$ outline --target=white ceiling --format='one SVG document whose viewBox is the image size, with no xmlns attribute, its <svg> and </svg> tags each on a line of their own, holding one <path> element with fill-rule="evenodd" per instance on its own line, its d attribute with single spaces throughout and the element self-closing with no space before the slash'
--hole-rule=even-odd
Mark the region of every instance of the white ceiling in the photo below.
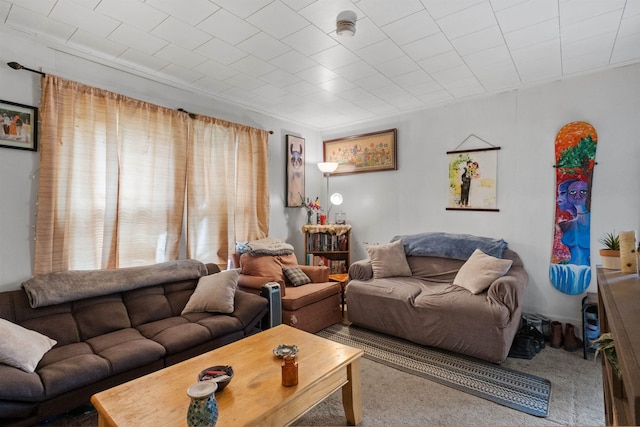
<svg viewBox="0 0 640 427">
<path fill-rule="evenodd" d="M 148 0 L 0 0 L 0 26 L 32 35 L 49 46 L 158 81 L 204 93 L 271 115 L 321 130 L 425 108 L 466 97 L 495 93 L 587 72 L 640 62 L 640 0 Z M 353 10 L 358 16 L 356 36 L 349 38 L 335 34 L 336 15 L 344 10 Z M 41 64 L 21 64 L 36 69 Z"/>
</svg>

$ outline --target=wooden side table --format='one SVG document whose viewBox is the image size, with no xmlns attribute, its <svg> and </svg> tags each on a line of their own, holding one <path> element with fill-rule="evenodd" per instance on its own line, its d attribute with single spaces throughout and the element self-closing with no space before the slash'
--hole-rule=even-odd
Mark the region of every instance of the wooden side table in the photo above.
<svg viewBox="0 0 640 427">
<path fill-rule="evenodd" d="M 329 280 L 335 282 L 339 282 L 341 286 L 341 308 L 342 314 L 344 317 L 345 299 L 345 291 L 348 281 L 348 274 L 330 274 L 329 276 Z"/>
</svg>

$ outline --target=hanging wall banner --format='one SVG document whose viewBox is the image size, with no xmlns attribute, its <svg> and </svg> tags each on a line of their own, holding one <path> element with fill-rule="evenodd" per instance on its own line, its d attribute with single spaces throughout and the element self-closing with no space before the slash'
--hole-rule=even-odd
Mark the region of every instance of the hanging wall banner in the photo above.
<svg viewBox="0 0 640 427">
<path fill-rule="evenodd" d="M 485 148 L 462 151 L 447 151 L 449 162 L 448 175 L 448 201 L 447 210 L 498 211 L 497 206 L 496 194 L 497 188 L 497 151 L 500 147 Z"/>
<path fill-rule="evenodd" d="M 573 122 L 565 125 L 559 130 L 555 140 L 556 182 L 554 193 L 556 200 L 553 243 L 550 267 L 550 279 L 554 287 L 563 293 L 574 295 L 584 292 L 591 282 L 590 241 L 590 208 L 592 181 L 597 144 L 597 134 L 593 126 L 585 122 Z"/>
</svg>

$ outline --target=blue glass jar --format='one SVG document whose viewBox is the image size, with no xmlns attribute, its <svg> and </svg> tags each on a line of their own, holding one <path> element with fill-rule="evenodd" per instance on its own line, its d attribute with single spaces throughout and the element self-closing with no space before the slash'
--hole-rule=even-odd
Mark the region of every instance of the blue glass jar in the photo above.
<svg viewBox="0 0 640 427">
<path fill-rule="evenodd" d="M 187 414 L 187 425 L 190 427 L 214 427 L 218 419 L 218 408 L 215 393 L 217 389 L 217 383 L 212 381 L 201 381 L 188 387 L 187 394 L 191 399 Z"/>
</svg>

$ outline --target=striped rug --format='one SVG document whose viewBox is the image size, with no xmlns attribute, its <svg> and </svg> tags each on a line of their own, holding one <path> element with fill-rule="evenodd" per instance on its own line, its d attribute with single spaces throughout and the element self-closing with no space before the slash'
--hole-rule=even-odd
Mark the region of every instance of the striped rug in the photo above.
<svg viewBox="0 0 640 427">
<path fill-rule="evenodd" d="M 549 380 L 503 367 L 478 359 L 412 343 L 407 341 L 354 326 L 347 326 L 343 324 L 336 324 L 317 333 L 317 335 L 343 344 L 362 349 L 365 353 L 364 357 L 397 369 L 435 381 L 439 383 L 534 416 L 544 417 L 548 415 L 551 392 L 551 384 Z"/>
</svg>

